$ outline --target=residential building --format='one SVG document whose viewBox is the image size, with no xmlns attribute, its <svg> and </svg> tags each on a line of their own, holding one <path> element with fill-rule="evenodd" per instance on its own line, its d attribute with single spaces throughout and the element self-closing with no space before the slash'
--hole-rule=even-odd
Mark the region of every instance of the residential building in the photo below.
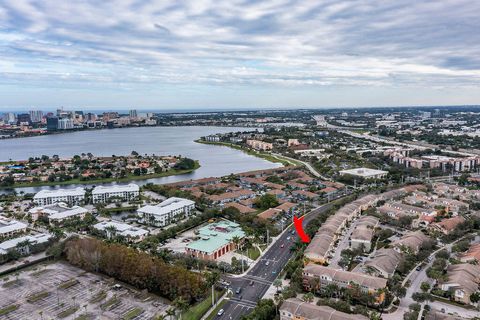
<svg viewBox="0 0 480 320">
<path fill-rule="evenodd" d="M 371 250 L 371 243 L 375 232 L 375 228 L 379 225 L 379 219 L 372 216 L 361 216 L 357 221 L 354 229 L 350 238 L 350 247 L 353 249 L 363 248 L 363 251 L 368 252 Z"/>
<path fill-rule="evenodd" d="M 398 252 L 391 248 L 387 249 L 383 248 L 376 251 L 372 260 L 366 262 L 363 267 L 362 271 L 369 274 L 385 278 L 391 278 L 400 263 L 403 259 L 403 254 Z"/>
<path fill-rule="evenodd" d="M 252 140 L 248 139 L 250 140 L 246 140 L 246 144 L 250 147 L 254 149 L 264 151 L 268 151 L 273 149 L 273 144 L 259 140 Z"/>
<path fill-rule="evenodd" d="M 480 279 L 480 266 L 467 263 L 460 264 L 450 265 L 447 269 L 447 274 L 448 280 L 441 283 L 441 289 L 445 291 L 453 290 L 453 297 L 455 301 L 464 303 L 465 304 L 471 304 L 470 298 L 471 294 L 479 291 Z"/>
<path fill-rule="evenodd" d="M 43 206 L 54 204 L 59 202 L 63 202 L 69 205 L 78 205 L 85 201 L 85 190 L 79 186 L 78 188 L 68 189 L 58 189 L 50 190 L 46 189 L 42 190 L 35 194 L 33 198 L 34 203 L 38 205 Z"/>
<path fill-rule="evenodd" d="M 50 223 L 59 224 L 63 223 L 66 220 L 76 217 L 83 219 L 88 212 L 88 210 L 82 207 L 78 206 L 74 206 L 70 207 L 65 203 L 61 202 L 57 203 L 40 207 L 35 207 L 29 210 L 29 214 L 31 215 L 33 221 L 36 221 L 39 217 L 43 216 L 47 217 Z"/>
<path fill-rule="evenodd" d="M 385 293 L 379 293 L 379 290 L 387 288 L 387 279 L 382 278 L 362 273 L 352 272 L 339 269 L 335 269 L 328 267 L 314 264 L 310 264 L 304 267 L 302 275 L 303 281 L 303 285 L 306 290 L 320 291 L 329 285 L 333 284 L 340 288 L 350 288 L 352 283 L 358 285 L 361 291 L 366 294 L 376 295 L 377 302 L 383 301 Z"/>
<path fill-rule="evenodd" d="M 179 218 L 188 217 L 194 211 L 195 207 L 195 202 L 188 199 L 179 198 L 175 197 L 172 197 L 156 205 L 148 205 L 138 209 L 137 214 L 141 222 L 146 224 L 153 225 L 158 227 L 162 227 L 167 225 L 173 222 Z"/>
<path fill-rule="evenodd" d="M 326 306 L 317 306 L 317 305 L 305 302 L 297 298 L 289 298 L 283 302 L 279 310 L 280 316 L 280 320 L 367 320 L 368 318 L 364 316 L 357 314 L 349 314 L 342 312 L 336 310 L 330 307 Z"/>
<path fill-rule="evenodd" d="M 413 231 L 415 232 L 410 232 L 400 238 L 400 239 L 393 242 L 392 245 L 396 251 L 401 252 L 405 252 L 407 251 L 417 255 L 419 251 L 424 243 L 431 241 L 431 238 L 426 235 L 420 231 Z"/>
<path fill-rule="evenodd" d="M 208 196 L 208 199 L 212 201 L 215 204 L 220 204 L 220 205 L 224 204 L 228 202 L 234 202 L 255 197 L 256 194 L 252 191 L 243 189 L 243 190 L 228 192 L 217 195 L 212 195 Z"/>
<path fill-rule="evenodd" d="M 431 224 L 430 227 L 434 230 L 441 232 L 445 234 L 449 234 L 451 232 L 456 228 L 462 223 L 466 221 L 465 220 L 462 216 L 455 216 L 457 217 L 447 218 L 449 219 L 444 219 L 440 222 Z"/>
<path fill-rule="evenodd" d="M 215 260 L 228 252 L 236 249 L 235 238 L 239 241 L 243 241 L 245 234 L 239 224 L 225 220 L 221 220 L 221 221 L 209 224 L 203 227 L 198 230 L 198 239 L 186 245 L 186 253 L 201 259 L 208 260 Z"/>
<path fill-rule="evenodd" d="M 58 120 L 58 130 L 67 130 L 74 129 L 74 120 L 69 118 L 62 118 Z"/>
<path fill-rule="evenodd" d="M 144 240 L 148 234 L 148 230 L 127 224 L 111 220 L 109 221 L 103 221 L 94 225 L 93 228 L 102 233 L 108 238 L 111 238 L 116 236 L 120 236 L 124 237 L 128 240 L 134 242 L 138 242 Z"/>
<path fill-rule="evenodd" d="M 95 187 L 92 192 L 92 199 L 94 204 L 97 203 L 115 202 L 122 201 L 129 201 L 137 199 L 139 196 L 139 186 L 135 184 L 130 184 L 126 185 L 101 186 Z"/>
<path fill-rule="evenodd" d="M 463 262 L 468 262 L 479 263 L 480 261 L 480 243 L 476 243 L 478 244 L 471 245 L 468 251 L 467 252 L 460 255 L 460 261 Z"/>
<path fill-rule="evenodd" d="M 26 232 L 27 230 L 28 225 L 22 222 L 15 220 L 11 220 L 1 217 L 0 218 L 0 238 L 6 238 L 11 237 L 18 234 Z"/>
<path fill-rule="evenodd" d="M 0 255 L 4 255 L 11 251 L 15 249 L 21 254 L 28 254 L 32 246 L 34 246 L 47 243 L 51 238 L 51 235 L 46 233 L 39 233 L 41 234 L 23 236 L 16 238 L 11 239 L 0 243 Z M 18 245 L 22 243 L 29 244 L 24 246 Z"/>
</svg>

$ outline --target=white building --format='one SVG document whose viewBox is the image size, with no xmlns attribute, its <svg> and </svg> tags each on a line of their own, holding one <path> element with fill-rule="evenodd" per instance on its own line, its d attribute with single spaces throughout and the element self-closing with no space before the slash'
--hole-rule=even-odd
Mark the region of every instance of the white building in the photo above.
<svg viewBox="0 0 480 320">
<path fill-rule="evenodd" d="M 93 228 L 104 233 L 106 237 L 110 238 L 114 236 L 119 235 L 124 237 L 131 241 L 137 242 L 143 240 L 148 234 L 148 230 L 127 224 L 111 220 L 109 221 L 105 221 L 95 224 Z"/>
<path fill-rule="evenodd" d="M 77 205 L 85 200 L 85 190 L 80 187 L 73 189 L 66 189 L 44 190 L 39 191 L 34 197 L 33 201 L 38 205 L 42 206 L 54 204 L 59 202 L 63 202 L 69 205 Z"/>
<path fill-rule="evenodd" d="M 126 185 L 101 186 L 99 186 L 94 188 L 92 192 L 93 203 L 103 203 L 111 201 L 129 201 L 138 198 L 139 194 L 139 186 L 135 184 L 130 184 Z"/>
<path fill-rule="evenodd" d="M 41 216 L 45 216 L 49 218 L 50 223 L 61 223 L 66 220 L 71 218 L 78 217 L 83 219 L 88 211 L 88 210 L 82 207 L 78 206 L 68 207 L 67 203 L 58 203 L 41 207 L 35 207 L 29 210 L 29 214 L 31 215 L 33 221 L 35 221 Z"/>
<path fill-rule="evenodd" d="M 51 235 L 46 233 L 39 233 L 41 234 L 23 236 L 5 241 L 1 243 L 0 244 L 0 255 L 4 255 L 8 253 L 10 251 L 15 248 L 18 250 L 28 251 L 30 249 L 28 248 L 17 248 L 17 244 L 28 241 L 30 244 L 30 246 L 44 243 L 48 242 L 51 237 Z M 26 253 L 28 252 L 24 252 L 22 253 Z"/>
<path fill-rule="evenodd" d="M 157 205 L 148 205 L 141 208 L 137 210 L 137 214 L 142 223 L 148 224 L 152 224 L 156 226 L 162 227 L 167 225 L 171 223 L 174 219 L 180 216 L 189 216 L 195 208 L 195 202 L 187 199 L 173 197 L 168 199 Z"/>
<path fill-rule="evenodd" d="M 367 179 L 380 179 L 386 177 L 388 173 L 387 171 L 373 169 L 367 168 L 357 168 L 353 169 L 343 170 L 339 171 L 340 175 L 350 175 Z"/>
<path fill-rule="evenodd" d="M 9 220 L 4 218 L 0 218 L 0 238 L 3 238 L 10 237 L 16 234 L 26 232 L 28 225 L 22 222 L 15 220 Z"/>
<path fill-rule="evenodd" d="M 58 123 L 58 127 L 56 127 L 60 130 L 67 130 L 74 129 L 74 121 L 73 119 L 65 118 L 61 118 L 63 119 L 59 119 Z"/>
</svg>

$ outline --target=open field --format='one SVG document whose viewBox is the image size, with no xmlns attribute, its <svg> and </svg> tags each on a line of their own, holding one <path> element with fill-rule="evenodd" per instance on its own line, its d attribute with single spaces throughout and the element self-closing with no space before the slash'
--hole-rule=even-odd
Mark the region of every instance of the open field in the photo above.
<svg viewBox="0 0 480 320">
<path fill-rule="evenodd" d="M 0 319 L 64 319 L 68 320 L 79 319 L 151 319 L 163 313 L 169 307 L 166 301 L 154 295 L 139 291 L 123 285 L 119 288 L 115 288 L 116 281 L 83 270 L 65 263 L 58 263 L 40 265 L 35 269 L 26 269 L 18 274 L 18 281 L 16 275 L 11 275 L 0 278 Z"/>
</svg>

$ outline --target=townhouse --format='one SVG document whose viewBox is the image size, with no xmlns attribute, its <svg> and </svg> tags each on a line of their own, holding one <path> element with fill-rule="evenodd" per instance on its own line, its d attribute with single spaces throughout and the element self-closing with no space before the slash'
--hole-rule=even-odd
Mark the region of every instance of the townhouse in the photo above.
<svg viewBox="0 0 480 320">
<path fill-rule="evenodd" d="M 455 301 L 460 302 L 466 304 L 471 304 L 470 297 L 473 293 L 479 291 L 480 279 L 480 266 L 467 263 L 462 264 L 450 265 L 447 269 L 447 275 L 448 279 L 441 283 L 441 289 L 445 291 L 453 290 L 453 297 Z"/>
<path fill-rule="evenodd" d="M 350 247 L 353 249 L 363 248 L 363 251 L 368 252 L 371 250 L 371 243 L 375 232 L 375 228 L 379 225 L 379 219 L 375 217 L 371 216 L 361 216 L 357 221 L 354 229 L 352 232 L 350 239 Z"/>
</svg>

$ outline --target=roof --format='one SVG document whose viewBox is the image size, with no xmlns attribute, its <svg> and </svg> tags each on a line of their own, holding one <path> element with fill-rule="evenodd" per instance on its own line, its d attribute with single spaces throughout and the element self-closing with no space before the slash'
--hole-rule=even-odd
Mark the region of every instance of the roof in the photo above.
<svg viewBox="0 0 480 320">
<path fill-rule="evenodd" d="M 209 254 L 215 251 L 219 248 L 231 242 L 234 237 L 243 238 L 245 237 L 245 234 L 241 228 L 239 224 L 227 220 L 223 220 L 218 222 L 206 225 L 198 230 L 199 235 L 199 239 L 195 241 L 188 244 L 187 248 L 204 252 L 209 253 Z"/>
<path fill-rule="evenodd" d="M 382 249 L 377 250 L 372 260 L 366 262 L 364 266 L 367 267 L 369 266 L 388 274 L 393 274 L 395 271 L 398 265 L 403 258 L 403 254 L 399 253 L 393 249 L 389 248 L 389 249 L 382 248 Z"/>
<path fill-rule="evenodd" d="M 449 231 L 453 230 L 454 229 L 460 224 L 464 222 L 466 220 L 461 216 L 458 216 L 446 219 L 445 219 L 439 222 L 434 224 L 434 225 L 439 227 L 444 230 Z"/>
<path fill-rule="evenodd" d="M 357 320 L 369 319 L 363 315 L 355 314 L 348 314 L 334 309 L 328 306 L 319 306 L 309 303 L 303 301 L 297 298 L 289 298 L 283 302 L 280 308 L 280 312 L 288 312 L 296 317 L 308 320 L 352 320 L 359 319 Z"/>
<path fill-rule="evenodd" d="M 340 269 L 334 269 L 330 267 L 323 266 L 314 264 L 309 264 L 303 268 L 304 274 L 317 276 L 326 275 L 332 279 L 336 281 L 347 282 L 345 283 L 353 282 L 370 289 L 378 289 L 385 288 L 387 284 L 387 279 L 373 276 L 361 273 L 347 271 Z"/>
<path fill-rule="evenodd" d="M 276 208 L 271 208 L 264 211 L 259 214 L 258 215 L 259 218 L 264 219 L 269 219 L 273 218 L 279 214 L 280 212 L 281 211 L 274 209 Z"/>
<path fill-rule="evenodd" d="M 244 213 L 244 214 L 248 213 L 252 213 L 256 212 L 256 210 L 247 206 L 243 205 L 239 203 L 234 202 L 230 202 L 225 204 L 225 207 L 232 207 L 238 209 L 240 213 Z"/>
<path fill-rule="evenodd" d="M 167 199 L 159 204 L 155 205 L 149 205 L 142 207 L 137 210 L 138 212 L 143 213 L 161 216 L 165 215 L 175 210 L 190 206 L 195 205 L 194 201 L 188 199 L 173 197 Z"/>
<path fill-rule="evenodd" d="M 240 191 L 229 192 L 223 193 L 219 195 L 212 195 L 208 197 L 211 201 L 220 201 L 230 199 L 235 199 L 244 196 L 251 196 L 255 194 L 255 193 L 249 190 L 238 190 Z"/>
<path fill-rule="evenodd" d="M 148 234 L 148 230 L 130 225 L 125 223 L 117 222 L 118 221 L 108 220 L 110 221 L 105 221 L 95 224 L 93 227 L 98 230 L 104 231 L 108 228 L 110 227 L 114 227 L 118 235 L 119 234 L 128 237 L 140 237 L 144 235 Z"/>
<path fill-rule="evenodd" d="M 58 203 L 41 207 L 36 207 L 29 210 L 29 214 L 46 214 L 49 219 L 55 220 L 59 220 L 71 217 L 78 215 L 87 214 L 88 210 L 84 208 L 79 206 L 74 206 L 70 207 L 65 203 L 62 202 Z"/>
<path fill-rule="evenodd" d="M 6 254 L 8 250 L 9 250 L 17 246 L 17 244 L 24 242 L 28 240 L 31 244 L 38 244 L 47 242 L 52 236 L 50 234 L 46 233 L 39 233 L 41 234 L 23 236 L 5 241 L 1 243 L 0 244 L 0 254 Z"/>
<path fill-rule="evenodd" d="M 397 241 L 393 242 L 393 246 L 404 246 L 409 248 L 415 252 L 418 251 L 422 244 L 430 240 L 431 239 L 420 231 L 416 231 L 414 232 L 410 232 L 405 235 Z"/>
<path fill-rule="evenodd" d="M 362 168 L 357 168 L 339 171 L 341 175 L 342 174 L 346 174 L 364 177 L 371 177 L 389 173 L 386 171 L 373 169 L 361 167 Z"/>
<path fill-rule="evenodd" d="M 32 198 L 35 199 L 53 197 L 77 196 L 83 196 L 85 195 L 85 191 L 83 188 L 79 187 L 78 188 L 68 189 L 58 189 L 50 190 L 44 189 L 35 194 L 36 195 Z"/>
<path fill-rule="evenodd" d="M 23 229 L 27 229 L 28 225 L 22 222 L 15 220 L 0 219 L 0 234 L 3 234 L 18 231 Z"/>
<path fill-rule="evenodd" d="M 138 192 L 139 190 L 139 186 L 135 184 L 130 184 L 126 185 L 122 185 L 102 186 L 98 186 L 93 189 L 92 194 L 92 195 L 99 194 L 107 193 L 128 192 Z"/>
</svg>

